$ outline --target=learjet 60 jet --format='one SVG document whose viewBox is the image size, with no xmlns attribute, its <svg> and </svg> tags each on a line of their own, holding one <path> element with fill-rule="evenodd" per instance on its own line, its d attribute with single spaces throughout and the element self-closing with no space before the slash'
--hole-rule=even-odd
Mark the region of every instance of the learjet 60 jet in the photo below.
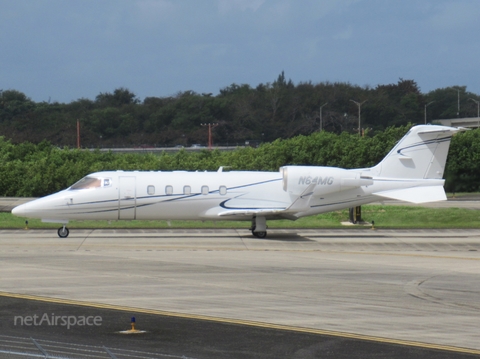
<svg viewBox="0 0 480 359">
<path fill-rule="evenodd" d="M 59 192 L 15 207 L 12 211 L 13 215 L 31 218 L 39 218 L 43 221 L 62 224 L 57 233 L 61 237 L 68 237 L 69 231 L 66 226 L 70 220 L 232 220 L 252 221 L 251 230 L 254 236 L 264 238 L 267 233 L 266 220 L 285 219 L 295 220 L 302 217 L 359 206 L 387 198 L 416 203 L 446 200 L 443 175 L 451 138 L 454 134 L 463 129 L 434 125 L 420 125 L 411 128 L 378 165 L 370 168 L 350 169 L 316 166 L 284 166 L 277 172 L 243 171 L 223 171 L 222 167 L 217 172 L 157 171 L 111 171 L 91 173 L 68 188 Z"/>
</svg>

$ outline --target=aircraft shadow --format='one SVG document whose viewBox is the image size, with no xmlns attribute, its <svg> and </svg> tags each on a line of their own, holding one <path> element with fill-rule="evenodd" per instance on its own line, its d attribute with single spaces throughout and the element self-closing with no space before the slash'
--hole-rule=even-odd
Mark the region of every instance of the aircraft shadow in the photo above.
<svg viewBox="0 0 480 359">
<path fill-rule="evenodd" d="M 316 242 L 312 240 L 299 235 L 294 233 L 273 233 L 268 235 L 266 238 L 258 238 L 252 235 L 252 238 L 264 241 L 275 241 L 296 242 Z"/>
</svg>

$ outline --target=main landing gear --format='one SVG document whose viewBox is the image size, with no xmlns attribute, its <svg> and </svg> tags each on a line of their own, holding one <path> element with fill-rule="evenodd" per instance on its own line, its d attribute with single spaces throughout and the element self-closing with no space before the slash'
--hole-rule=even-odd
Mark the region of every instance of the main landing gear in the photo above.
<svg viewBox="0 0 480 359">
<path fill-rule="evenodd" d="M 61 238 L 65 238 L 68 237 L 69 233 L 69 229 L 65 226 L 67 225 L 63 225 L 63 227 L 60 227 L 57 232 L 59 237 Z"/>
<path fill-rule="evenodd" d="M 251 231 L 254 236 L 258 238 L 264 238 L 267 236 L 266 225 L 266 218 L 264 217 L 256 217 L 256 216 L 252 218 L 252 220 Z"/>
</svg>

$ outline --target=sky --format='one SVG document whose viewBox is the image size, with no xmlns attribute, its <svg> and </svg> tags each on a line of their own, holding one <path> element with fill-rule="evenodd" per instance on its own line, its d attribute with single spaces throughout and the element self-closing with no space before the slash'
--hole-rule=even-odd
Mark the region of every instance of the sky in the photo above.
<svg viewBox="0 0 480 359">
<path fill-rule="evenodd" d="M 130 89 L 141 101 L 146 97 L 169 97 L 185 91 L 218 94 L 221 89 L 234 84 L 255 86 L 274 82 L 282 71 L 294 83 L 346 82 L 353 85 L 374 87 L 398 82 L 400 78 L 415 81 L 423 93 L 451 86 L 466 86 L 468 91 L 480 95 L 480 2 L 475 0 L 78 0 L 0 0 L 0 90 L 19 90 L 36 102 L 55 102 L 68 103 L 83 98 L 94 99 L 100 93 L 111 93 L 119 87 Z"/>
</svg>

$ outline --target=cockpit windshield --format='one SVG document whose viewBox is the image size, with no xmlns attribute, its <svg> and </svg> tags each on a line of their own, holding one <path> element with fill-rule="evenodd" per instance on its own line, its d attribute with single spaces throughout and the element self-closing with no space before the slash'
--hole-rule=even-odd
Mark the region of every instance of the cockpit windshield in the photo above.
<svg viewBox="0 0 480 359">
<path fill-rule="evenodd" d="M 88 176 L 83 178 L 70 187 L 69 190 L 91 189 L 95 188 L 106 187 L 110 185 L 110 179 L 105 178 L 91 177 Z"/>
</svg>

